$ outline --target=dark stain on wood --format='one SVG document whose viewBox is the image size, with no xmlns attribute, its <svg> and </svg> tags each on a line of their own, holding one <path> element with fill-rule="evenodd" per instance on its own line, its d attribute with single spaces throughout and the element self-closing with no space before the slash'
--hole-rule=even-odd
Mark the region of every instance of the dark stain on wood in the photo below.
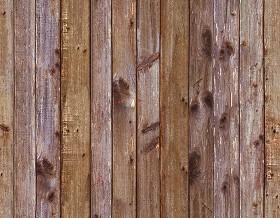
<svg viewBox="0 0 280 218">
<path fill-rule="evenodd" d="M 198 101 L 194 100 L 191 104 L 190 106 L 190 110 L 191 114 L 195 116 L 196 115 L 198 114 L 200 107 L 200 106 Z"/>
<path fill-rule="evenodd" d="M 192 151 L 189 155 L 189 181 L 190 185 L 194 184 L 195 180 L 196 182 L 198 178 L 200 178 L 202 172 L 201 171 L 201 157 L 200 153 L 196 150 L 194 151 Z"/>
<path fill-rule="evenodd" d="M 159 143 L 159 137 L 156 137 L 152 139 L 153 140 L 146 144 L 146 145 L 143 150 L 143 152 L 149 152 L 156 148 Z"/>
<path fill-rule="evenodd" d="M 114 104 L 116 105 L 120 105 L 124 103 L 130 96 L 129 88 L 129 84 L 121 77 L 117 77 L 117 75 L 113 80 L 113 92 Z"/>
<path fill-rule="evenodd" d="M 159 53 L 155 53 L 150 56 L 145 58 L 144 59 L 137 67 L 137 70 L 140 71 L 146 68 L 150 68 L 153 63 L 158 59 L 159 59 Z"/>
<path fill-rule="evenodd" d="M 228 122 L 228 114 L 225 112 L 224 112 L 221 117 L 220 120 L 220 128 L 222 129 L 226 129 Z"/>
<path fill-rule="evenodd" d="M 202 51 L 205 56 L 210 59 L 212 59 L 212 33 L 210 28 L 209 27 L 205 27 L 203 31 L 201 36 L 202 46 Z"/>
<path fill-rule="evenodd" d="M 142 132 L 141 130 L 142 134 L 144 134 L 150 131 L 154 131 L 158 126 L 159 128 L 159 124 L 161 123 L 157 122 L 154 122 L 156 123 L 153 123 L 150 125 L 149 126 L 145 125 L 142 130 Z"/>
<path fill-rule="evenodd" d="M 47 198 L 49 202 L 53 202 L 53 201 L 55 197 L 55 190 L 53 190 L 47 193 Z"/>
<path fill-rule="evenodd" d="M 234 54 L 234 48 L 231 42 L 227 41 L 225 41 L 221 48 L 220 53 L 220 59 L 223 60 L 228 60 L 230 57 L 231 56 Z"/>
<path fill-rule="evenodd" d="M 6 15 L 6 11 L 5 10 L 2 14 L 4 17 Z"/>
<path fill-rule="evenodd" d="M 5 132 L 10 132 L 10 128 L 6 125 L 2 124 L 0 124 L 0 129 L 4 131 Z"/>
<path fill-rule="evenodd" d="M 203 93 L 202 99 L 205 105 L 210 109 L 212 109 L 214 104 L 213 94 L 209 91 L 205 91 L 207 92 Z"/>
<path fill-rule="evenodd" d="M 41 175 L 47 178 L 48 177 L 52 176 L 54 173 L 54 167 L 52 163 L 47 159 L 45 157 L 41 159 L 39 159 L 37 160 L 36 165 L 36 171 L 38 175 Z"/>
</svg>

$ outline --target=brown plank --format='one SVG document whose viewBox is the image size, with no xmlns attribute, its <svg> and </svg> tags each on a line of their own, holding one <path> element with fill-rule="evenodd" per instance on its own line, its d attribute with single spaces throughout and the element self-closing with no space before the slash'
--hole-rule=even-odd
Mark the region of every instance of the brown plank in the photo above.
<svg viewBox="0 0 280 218">
<path fill-rule="evenodd" d="M 37 154 L 36 167 L 37 177 L 36 198 L 37 204 L 36 213 L 36 217 L 60 217 L 60 21 L 60 5 L 59 1 L 53 1 L 50 3 L 43 0 L 37 0 L 36 3 L 36 144 Z"/>
<path fill-rule="evenodd" d="M 188 50 L 189 40 L 189 2 L 184 0 L 169 0 L 161 2 L 161 60 L 160 67 L 161 71 L 160 82 L 160 117 L 161 153 L 161 217 L 188 217 L 188 147 L 189 143 L 188 130 L 188 104 L 188 58 L 189 54 Z"/>
<path fill-rule="evenodd" d="M 61 9 L 62 17 L 62 50 L 61 83 L 62 137 L 62 148 L 61 152 L 62 158 L 61 185 L 61 211 L 62 217 L 90 217 L 90 184 L 91 180 L 90 171 L 90 24 L 90 0 L 84 1 L 69 1 L 63 0 Z"/>
<path fill-rule="evenodd" d="M 278 17 L 280 10 L 280 0 L 272 0 L 270 1 L 266 1 L 264 7 L 264 39 L 265 71 L 265 143 L 265 213 L 264 211 L 265 217 L 280 217 L 280 203 L 279 199 L 280 193 L 280 182 L 279 184 L 280 176 L 280 138 L 279 134 L 280 128 L 280 118 L 279 105 L 280 93 L 279 78 L 280 56 L 279 51 L 280 45 L 280 41 L 278 40 L 280 32 L 280 21 Z"/>
<path fill-rule="evenodd" d="M 111 86 L 112 82 L 111 43 L 111 0 L 99 1 L 91 0 L 91 7 L 92 8 L 91 15 L 91 58 L 92 56 L 91 67 L 92 71 L 91 76 L 91 103 L 92 107 L 91 112 L 91 127 L 92 166 L 91 172 L 92 174 L 91 189 L 92 209 L 92 217 L 111 217 L 111 210 L 112 206 L 111 202 L 112 192 L 112 140 L 112 125 L 111 112 L 112 90 Z"/>
<path fill-rule="evenodd" d="M 240 200 L 241 206 L 240 217 L 263 217 L 263 205 L 264 201 L 263 197 L 264 187 L 264 166 L 263 162 L 264 158 L 264 113 L 263 68 L 263 2 L 251 0 L 246 2 L 241 1 L 240 10 L 240 95 L 240 179 Z"/>
<path fill-rule="evenodd" d="M 214 65 L 214 85 L 213 83 L 214 93 L 214 217 L 239 217 L 240 207 L 239 201 L 240 197 L 239 188 L 239 104 L 239 30 L 239 0 L 225 1 L 219 0 L 215 0 L 214 5 L 214 38 L 216 39 L 214 47 L 215 56 Z"/>
<path fill-rule="evenodd" d="M 11 0 L 6 0 L 1 2 L 0 7 L 0 21 L 1 25 L 0 34 L 0 100 L 0 147 L 0 206 L 0 217 L 13 217 L 13 134 L 14 130 L 13 126 L 14 92 L 14 65 L 13 50 L 14 36 L 13 31 L 13 4 Z"/>
<path fill-rule="evenodd" d="M 112 0 L 112 24 L 113 68 L 113 198 L 112 217 L 136 217 L 136 0 L 123 0 L 125 1 Z"/>
<path fill-rule="evenodd" d="M 14 46 L 15 68 L 15 99 L 14 122 L 14 203 L 14 217 L 35 217 L 36 197 L 36 177 L 35 162 L 36 158 L 35 135 L 35 0 L 29 1 L 14 1 L 14 21 L 15 35 Z"/>
<path fill-rule="evenodd" d="M 152 1 L 148 0 L 137 1 L 137 70 L 137 217 L 151 217 L 155 218 L 160 217 L 160 166 L 159 131 L 159 72 L 160 18 L 160 1 L 158 0 Z"/>
<path fill-rule="evenodd" d="M 190 129 L 189 168 L 190 178 L 189 182 L 190 190 L 190 217 L 213 217 L 213 161 L 214 155 L 212 122 L 213 118 L 213 95 L 212 91 L 213 75 L 212 69 L 213 63 L 213 1 L 202 1 L 192 0 L 190 3 L 190 46 L 189 90 L 190 112 Z"/>
</svg>

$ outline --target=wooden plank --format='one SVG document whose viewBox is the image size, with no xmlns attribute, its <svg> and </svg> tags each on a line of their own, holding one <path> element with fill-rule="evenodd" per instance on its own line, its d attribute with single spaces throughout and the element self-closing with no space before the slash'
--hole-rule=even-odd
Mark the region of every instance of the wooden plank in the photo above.
<svg viewBox="0 0 280 218">
<path fill-rule="evenodd" d="M 264 120 L 264 102 L 263 95 L 264 97 L 263 74 L 263 2 L 251 0 L 246 2 L 241 1 L 240 10 L 240 96 L 240 179 L 240 200 L 241 206 L 240 217 L 263 217 L 263 209 L 264 201 L 263 197 L 264 189 Z"/>
<path fill-rule="evenodd" d="M 0 49 L 0 103 L 0 151 L 0 209 L 0 217 L 13 217 L 13 134 L 14 130 L 13 126 L 14 92 L 14 69 L 13 46 L 14 41 L 13 18 L 13 2 L 10 0 L 6 0 L 1 2 L 0 7 L 0 21 L 1 25 L 0 34 L 0 42 L 1 40 Z"/>
<path fill-rule="evenodd" d="M 61 9 L 62 17 L 62 47 L 61 86 L 62 134 L 62 148 L 61 152 L 62 158 L 61 185 L 61 211 L 62 217 L 90 217 L 90 184 L 91 180 L 90 171 L 90 0 L 84 1 L 71 1 L 63 0 Z"/>
<path fill-rule="evenodd" d="M 280 0 L 272 0 L 270 1 L 266 1 L 264 5 L 264 39 L 265 71 L 265 213 L 264 211 L 265 217 L 280 217 L 280 203 L 279 199 L 280 193 L 280 182 L 279 184 L 280 176 L 280 137 L 279 133 L 280 129 L 280 117 L 279 106 L 280 92 L 279 79 L 280 55 L 279 53 L 280 43 L 278 39 L 280 32 L 280 22 L 277 15 L 280 13 Z"/>
<path fill-rule="evenodd" d="M 160 118 L 161 154 L 161 217 L 188 217 L 188 144 L 189 146 L 188 127 L 188 83 L 189 31 L 189 6 L 188 1 L 182 0 L 169 0 L 161 2 L 161 62 L 160 67 L 161 71 L 160 82 Z"/>
<path fill-rule="evenodd" d="M 137 58 L 138 63 L 137 66 L 137 217 L 151 217 L 155 218 L 160 217 L 160 167 L 159 130 L 159 72 L 160 18 L 160 0 L 150 1 L 152 0 L 142 0 L 137 2 Z"/>
<path fill-rule="evenodd" d="M 99 1 L 92 0 L 91 5 L 92 9 L 91 14 L 91 51 L 92 63 L 91 67 L 92 71 L 91 78 L 91 103 L 92 107 L 91 112 L 91 127 L 92 167 L 91 171 L 92 175 L 91 187 L 92 211 L 92 217 L 111 217 L 112 203 L 111 205 L 112 190 L 112 121 L 111 117 L 112 85 L 111 41 L 111 0 Z"/>
<path fill-rule="evenodd" d="M 31 0 L 29 1 L 14 1 L 14 18 L 15 38 L 14 42 L 15 72 L 15 94 L 14 127 L 14 198 L 14 217 L 35 217 L 36 197 L 36 177 L 35 162 L 36 158 L 35 135 L 35 0 Z"/>
<path fill-rule="evenodd" d="M 37 181 L 37 188 L 36 198 L 37 204 L 36 213 L 36 217 L 60 217 L 60 20 L 60 1 L 55 1 L 49 2 L 42 0 L 37 0 L 36 3 L 36 137 L 37 159 L 36 163 Z"/>
<path fill-rule="evenodd" d="M 214 65 L 214 85 L 213 83 L 214 93 L 214 217 L 239 217 L 240 207 L 239 199 L 240 199 L 239 187 L 240 182 L 239 167 L 239 0 L 226 1 L 220 0 L 215 0 L 214 5 L 214 37 L 216 40 L 214 47 L 215 56 Z"/>
<path fill-rule="evenodd" d="M 113 200 L 112 217 L 136 217 L 136 24 L 136 0 L 126 0 L 122 1 L 114 0 L 112 3 L 112 24 L 113 30 L 112 34 L 113 44 L 113 107 Z"/>
<path fill-rule="evenodd" d="M 192 30 L 190 33 L 190 60 L 189 83 L 190 118 L 190 129 L 189 168 L 190 178 L 189 182 L 190 190 L 190 217 L 213 217 L 213 161 L 214 155 L 212 122 L 213 118 L 213 106 L 214 106 L 212 89 L 213 77 L 212 69 L 213 63 L 213 18 L 213 1 L 202 1 L 192 0 L 190 3 L 190 29 Z"/>
</svg>

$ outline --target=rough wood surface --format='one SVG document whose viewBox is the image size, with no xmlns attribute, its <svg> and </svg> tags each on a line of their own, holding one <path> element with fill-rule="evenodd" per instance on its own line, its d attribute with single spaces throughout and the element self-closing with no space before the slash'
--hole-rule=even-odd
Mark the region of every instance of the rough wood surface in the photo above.
<svg viewBox="0 0 280 218">
<path fill-rule="evenodd" d="M 91 181 L 90 168 L 90 0 L 82 1 L 83 2 L 62 0 L 62 58 L 61 83 L 62 137 L 62 148 L 61 153 L 62 162 L 61 181 L 62 185 L 61 192 L 61 209 L 62 217 L 90 217 L 90 186 Z"/>
<path fill-rule="evenodd" d="M 37 0 L 36 3 L 36 140 L 37 158 L 36 162 L 37 184 L 37 195 L 36 199 L 37 203 L 36 212 L 36 217 L 60 217 L 60 21 L 60 2 L 58 1 L 49 2 L 44 0 Z"/>
<path fill-rule="evenodd" d="M 214 82 L 213 86 L 214 96 L 214 179 L 214 217 L 239 217 L 240 206 L 239 201 L 239 152 L 239 65 L 239 0 L 224 1 L 222 0 L 216 0 L 214 3 L 214 38 L 216 39 L 214 47 Z"/>
<path fill-rule="evenodd" d="M 160 217 L 160 160 L 159 131 L 159 70 L 160 20 L 160 1 L 158 0 L 153 1 L 149 0 L 139 0 L 137 3 L 137 48 L 138 53 L 137 56 L 137 217 L 151 217 L 155 218 Z"/>
<path fill-rule="evenodd" d="M 182 0 L 167 0 L 161 2 L 161 34 L 160 85 L 160 126 L 161 148 L 161 216 L 171 218 L 184 217 L 188 217 L 188 177 L 189 173 L 188 166 L 188 147 L 189 143 L 188 130 L 189 121 L 188 110 L 188 59 L 189 55 L 188 51 L 189 29 L 189 6 L 188 1 Z"/>
<path fill-rule="evenodd" d="M 193 0 L 190 3 L 190 63 L 189 80 L 190 122 L 190 135 L 189 162 L 190 178 L 189 183 L 190 217 L 213 217 L 213 157 L 214 155 L 212 119 L 213 121 L 213 95 L 212 90 L 213 76 L 212 72 L 213 60 L 213 19 L 208 19 L 213 17 L 213 1 L 205 0 L 201 1 Z"/>
<path fill-rule="evenodd" d="M 15 35 L 14 44 L 15 72 L 15 99 L 14 122 L 14 217 L 35 217 L 36 197 L 36 176 L 35 163 L 36 159 L 35 136 L 35 0 L 31 0 L 29 1 L 14 1 L 14 31 Z"/>
<path fill-rule="evenodd" d="M 11 0 L 6 0 L 1 2 L 0 7 L 0 22 L 1 24 L 0 35 L 0 102 L 0 170 L 0 217 L 13 217 L 13 145 L 13 131 L 14 133 L 13 121 L 14 113 L 13 115 L 14 103 L 14 59 L 13 46 L 14 40 L 13 17 L 13 4 Z"/>
<path fill-rule="evenodd" d="M 92 166 L 91 170 L 92 176 L 91 186 L 92 212 L 92 217 L 111 217 L 111 203 L 112 187 L 111 183 L 112 177 L 112 123 L 111 114 L 112 92 L 111 84 L 112 86 L 111 53 L 111 0 L 101 1 L 92 0 L 91 3 L 91 38 L 92 42 L 91 51 L 91 70 L 91 93 L 92 97 L 91 102 L 92 109 L 91 110 L 91 135 L 92 157 L 91 156 Z"/>
<path fill-rule="evenodd" d="M 113 56 L 113 198 L 112 217 L 136 217 L 136 0 L 123 0 L 125 1 L 112 0 L 112 24 L 113 30 L 112 34 Z"/>
<path fill-rule="evenodd" d="M 246 2 L 241 1 L 240 10 L 240 95 L 240 198 L 241 208 L 240 217 L 263 217 L 263 206 L 264 200 L 263 198 L 264 190 L 264 108 L 263 65 L 263 2 L 251 0 Z"/>
</svg>

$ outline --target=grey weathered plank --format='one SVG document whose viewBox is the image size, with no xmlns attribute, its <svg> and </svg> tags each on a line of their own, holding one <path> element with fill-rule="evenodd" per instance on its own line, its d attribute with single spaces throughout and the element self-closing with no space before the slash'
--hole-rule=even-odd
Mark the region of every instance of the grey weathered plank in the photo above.
<svg viewBox="0 0 280 218">
<path fill-rule="evenodd" d="M 112 217 L 136 217 L 136 23 L 136 0 L 123 0 L 125 1 L 112 0 L 112 23 L 113 68 L 113 153 L 113 200 Z"/>
<path fill-rule="evenodd" d="M 240 10 L 240 179 L 240 200 L 241 206 L 240 217 L 263 217 L 263 206 L 264 200 L 263 198 L 264 188 L 264 108 L 263 65 L 263 2 L 251 0 L 249 2 L 241 1 Z"/>
<path fill-rule="evenodd" d="M 60 20 L 60 1 L 54 1 L 50 2 L 42 0 L 37 0 L 36 3 L 36 145 L 37 153 L 36 168 L 37 176 L 36 199 L 37 203 L 36 212 L 36 217 L 60 217 Z"/>
<path fill-rule="evenodd" d="M 189 90 L 190 112 L 190 136 L 189 160 L 190 178 L 189 183 L 190 189 L 190 217 L 213 217 L 213 161 L 214 155 L 212 119 L 213 121 L 213 95 L 212 91 L 213 75 L 213 1 L 205 0 L 201 1 L 193 0 L 190 3 L 190 53 Z"/>
<path fill-rule="evenodd" d="M 214 96 L 214 179 L 214 217 L 239 217 L 240 207 L 239 201 L 240 197 L 239 190 L 239 106 L 239 21 L 239 0 L 226 1 L 220 0 L 215 0 L 214 5 L 214 35 L 215 41 L 214 50 L 215 54 L 214 65 L 214 82 L 213 86 Z"/>
<path fill-rule="evenodd" d="M 92 97 L 91 102 L 92 107 L 91 112 L 91 137 L 92 155 L 91 159 L 92 163 L 92 170 L 91 168 L 92 178 L 91 184 L 92 214 L 93 217 L 111 217 L 111 211 L 112 205 L 111 201 L 112 191 L 112 125 L 111 113 L 112 91 L 111 85 L 112 83 L 111 42 L 111 0 L 101 1 L 91 0 L 91 41 L 92 39 L 91 54 L 92 59 L 91 62 L 91 93 Z"/>
<path fill-rule="evenodd" d="M 153 1 L 149 0 L 137 1 L 137 52 L 137 61 L 138 59 L 137 68 L 137 217 L 160 217 L 160 165 L 159 126 L 159 53 L 160 37 L 160 1 L 158 0 Z"/>
<path fill-rule="evenodd" d="M 14 31 L 15 35 L 14 44 L 15 72 L 15 99 L 14 122 L 14 204 L 14 217 L 35 217 L 36 197 L 36 180 L 35 161 L 36 157 L 35 138 L 35 1 L 31 0 L 29 1 L 14 1 Z"/>
<path fill-rule="evenodd" d="M 61 103 L 62 117 L 61 121 L 62 129 L 62 148 L 61 153 L 62 157 L 61 184 L 61 211 L 62 217 L 90 217 L 90 192 L 91 181 L 90 170 L 90 94 L 90 0 L 82 1 L 71 1 L 63 0 L 61 9 L 62 17 L 62 42 L 61 90 Z"/>
<path fill-rule="evenodd" d="M 189 1 L 181 0 L 167 0 L 161 2 L 161 52 L 160 67 L 161 71 L 160 82 L 160 126 L 161 148 L 161 217 L 188 217 L 188 147 L 189 143 L 188 130 L 189 119 L 188 112 L 188 82 L 189 32 Z"/>
<path fill-rule="evenodd" d="M 0 217 L 12 217 L 13 213 L 13 134 L 14 130 L 13 125 L 14 97 L 14 70 L 13 45 L 14 41 L 13 18 L 13 4 L 11 0 L 6 0 L 1 2 L 0 7 L 0 21 L 1 25 L 0 34 L 0 103 L 0 166 L 0 209 Z"/>
</svg>

